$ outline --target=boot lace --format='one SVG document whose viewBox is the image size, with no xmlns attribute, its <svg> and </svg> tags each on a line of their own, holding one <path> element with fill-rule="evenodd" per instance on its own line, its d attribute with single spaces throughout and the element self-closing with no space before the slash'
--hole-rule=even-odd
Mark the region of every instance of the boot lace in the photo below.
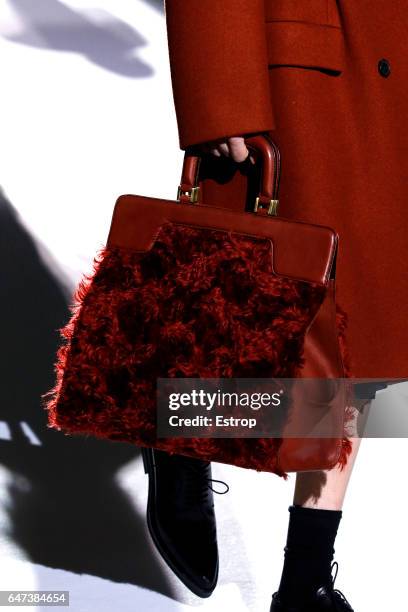
<svg viewBox="0 0 408 612">
<path fill-rule="evenodd" d="M 338 589 L 334 589 L 334 585 L 338 572 L 338 565 L 337 561 L 334 561 L 331 566 L 331 574 L 333 571 L 334 566 L 335 568 L 335 574 L 333 578 L 332 576 L 332 587 L 333 593 L 335 593 L 340 599 L 342 601 L 347 604 L 351 609 L 351 605 L 342 592 Z"/>
<path fill-rule="evenodd" d="M 208 501 L 208 492 L 211 491 L 214 493 L 223 495 L 229 492 L 229 485 L 223 481 L 211 478 L 208 477 L 210 462 L 200 461 L 194 462 L 188 462 L 184 467 L 185 480 L 184 495 L 185 501 L 189 503 L 195 503 L 202 504 Z M 218 490 L 212 486 L 214 482 L 224 486 L 226 490 Z"/>
</svg>

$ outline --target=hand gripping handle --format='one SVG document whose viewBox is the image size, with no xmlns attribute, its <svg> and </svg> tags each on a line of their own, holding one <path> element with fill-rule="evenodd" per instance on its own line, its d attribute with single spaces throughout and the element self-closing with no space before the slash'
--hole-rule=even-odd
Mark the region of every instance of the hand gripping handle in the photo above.
<svg viewBox="0 0 408 612">
<path fill-rule="evenodd" d="M 261 162 L 261 172 L 260 187 L 258 195 L 255 200 L 253 210 L 259 214 L 277 215 L 281 161 L 280 163 L 280 152 L 278 147 L 269 136 L 263 135 L 258 135 L 245 138 L 246 146 L 260 158 Z M 194 153 L 187 150 L 185 154 L 184 159 L 180 184 L 178 188 L 177 197 L 179 201 L 194 203 L 199 202 L 199 192 L 198 177 L 200 161 L 201 159 L 194 148 Z"/>
</svg>

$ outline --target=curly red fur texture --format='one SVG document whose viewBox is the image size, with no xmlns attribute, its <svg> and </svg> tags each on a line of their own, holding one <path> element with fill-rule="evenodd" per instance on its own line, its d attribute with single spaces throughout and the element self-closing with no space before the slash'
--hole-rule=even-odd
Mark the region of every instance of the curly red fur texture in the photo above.
<svg viewBox="0 0 408 612">
<path fill-rule="evenodd" d="M 345 377 L 353 377 L 351 356 L 349 355 L 346 339 L 346 333 L 348 321 L 347 313 L 336 302 L 336 324 L 339 341 L 339 346 L 344 368 Z M 346 388 L 348 400 L 345 412 L 345 417 L 344 421 L 346 430 L 347 425 L 353 422 L 356 416 L 355 410 L 353 406 L 353 400 L 354 394 L 351 382 Z M 342 446 L 340 455 L 337 466 L 342 470 L 346 466 L 348 458 L 352 450 L 352 444 L 350 438 L 344 434 L 342 441 Z"/>
<path fill-rule="evenodd" d="M 279 438 L 261 439 L 156 439 L 156 378 L 162 377 L 228 378 L 233 377 L 294 377 L 301 367 L 304 333 L 324 298 L 325 288 L 319 285 L 273 275 L 270 242 L 224 231 L 193 228 L 167 223 L 162 226 L 152 249 L 143 253 L 112 247 L 103 248 L 95 258 L 93 273 L 84 277 L 74 296 L 69 323 L 60 330 L 63 341 L 57 353 L 55 387 L 44 396 L 49 426 L 70 433 L 85 433 L 98 437 L 156 447 L 164 450 L 276 473 L 286 478 L 287 474 L 276 468 L 276 455 L 280 442 Z M 344 335 L 345 315 L 339 312 L 340 333 Z M 349 450 L 345 441 L 340 462 L 345 463 Z"/>
</svg>

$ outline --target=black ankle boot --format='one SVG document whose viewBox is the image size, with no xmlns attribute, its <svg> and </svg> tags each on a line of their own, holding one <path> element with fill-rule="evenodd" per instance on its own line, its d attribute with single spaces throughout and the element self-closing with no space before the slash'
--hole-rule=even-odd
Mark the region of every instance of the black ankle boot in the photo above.
<svg viewBox="0 0 408 612">
<path fill-rule="evenodd" d="M 201 597 L 209 597 L 216 586 L 218 577 L 218 555 L 215 514 L 211 484 L 211 463 L 178 455 L 171 455 L 162 451 L 142 448 L 145 471 L 149 476 L 149 490 L 147 510 L 147 522 L 150 534 L 158 550 L 171 569 L 192 592 Z"/>
<path fill-rule="evenodd" d="M 330 585 L 323 585 L 317 589 L 310 601 L 301 606 L 295 606 L 285 605 L 280 599 L 279 592 L 274 593 L 272 597 L 272 603 L 270 608 L 270 612 L 354 612 L 353 609 L 342 592 L 338 589 L 334 589 L 334 583 L 337 575 L 338 565 L 335 561 L 331 567 L 336 566 L 336 573 Z"/>
</svg>

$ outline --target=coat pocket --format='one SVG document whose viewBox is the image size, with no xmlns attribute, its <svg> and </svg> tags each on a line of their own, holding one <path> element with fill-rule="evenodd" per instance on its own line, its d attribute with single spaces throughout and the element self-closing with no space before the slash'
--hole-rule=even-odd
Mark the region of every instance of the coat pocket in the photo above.
<svg viewBox="0 0 408 612">
<path fill-rule="evenodd" d="M 269 66 L 293 66 L 317 69 L 334 75 L 339 74 L 343 71 L 345 63 L 345 48 L 344 37 L 338 3 L 336 0 L 309 0 L 305 2 L 298 0 L 266 0 L 265 4 L 266 20 L 266 31 Z"/>
</svg>

